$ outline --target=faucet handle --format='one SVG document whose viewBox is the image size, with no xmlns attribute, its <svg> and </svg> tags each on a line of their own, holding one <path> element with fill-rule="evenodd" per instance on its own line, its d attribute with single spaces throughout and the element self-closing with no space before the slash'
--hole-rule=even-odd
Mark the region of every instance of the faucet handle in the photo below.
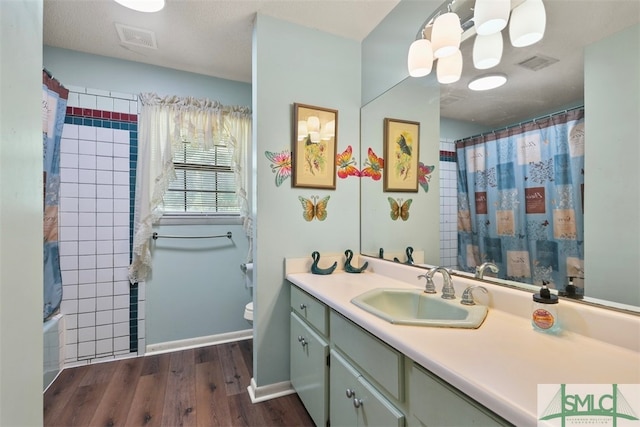
<svg viewBox="0 0 640 427">
<path fill-rule="evenodd" d="M 420 278 L 424 278 L 426 279 L 426 283 L 424 292 L 426 293 L 435 294 L 436 292 L 435 284 L 434 284 L 432 279 L 428 274 L 425 274 L 417 276 L 418 280 Z"/>
<path fill-rule="evenodd" d="M 456 298 L 455 293 L 455 289 L 453 286 L 453 284 L 449 278 L 449 284 L 445 278 L 445 283 L 442 289 L 442 296 L 440 296 L 444 299 L 454 299 Z"/>
<path fill-rule="evenodd" d="M 475 305 L 475 302 L 473 298 L 472 291 L 475 289 L 480 289 L 484 294 L 488 293 L 487 289 L 485 287 L 477 285 L 473 285 L 468 287 L 467 287 L 464 291 L 461 298 L 461 304 L 468 305 Z"/>
</svg>

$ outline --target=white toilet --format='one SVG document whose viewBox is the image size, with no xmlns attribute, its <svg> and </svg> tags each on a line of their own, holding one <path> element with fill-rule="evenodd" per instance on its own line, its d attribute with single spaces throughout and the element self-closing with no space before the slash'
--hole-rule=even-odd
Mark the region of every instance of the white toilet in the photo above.
<svg viewBox="0 0 640 427">
<path fill-rule="evenodd" d="M 241 269 L 245 274 L 245 288 L 249 289 L 251 296 L 253 293 L 253 263 L 241 264 Z M 253 300 L 245 305 L 244 313 L 244 317 L 251 325 L 253 322 Z"/>
</svg>

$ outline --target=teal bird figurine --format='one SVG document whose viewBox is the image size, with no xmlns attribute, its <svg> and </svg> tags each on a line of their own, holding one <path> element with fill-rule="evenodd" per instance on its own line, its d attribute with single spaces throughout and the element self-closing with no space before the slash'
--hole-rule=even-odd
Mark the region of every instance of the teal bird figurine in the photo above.
<svg viewBox="0 0 640 427">
<path fill-rule="evenodd" d="M 318 263 L 320 259 L 320 254 L 317 250 L 312 253 L 312 258 L 314 261 L 311 267 L 311 270 L 312 274 L 325 275 L 331 274 L 336 268 L 337 266 L 337 262 L 334 262 L 332 266 L 328 268 L 322 268 L 318 267 Z"/>
<path fill-rule="evenodd" d="M 345 252 L 346 260 L 344 266 L 344 268 L 345 272 L 350 273 L 361 273 L 366 270 L 368 266 L 368 262 L 366 262 L 359 268 L 354 267 L 351 265 L 351 261 L 353 258 L 353 251 L 349 249 L 348 248 Z"/>
<path fill-rule="evenodd" d="M 407 247 L 405 252 L 407 256 L 407 259 L 406 264 L 408 264 L 413 265 L 414 263 L 413 257 L 412 256 L 414 249 L 410 246 L 408 247 Z"/>
<path fill-rule="evenodd" d="M 406 260 L 405 264 L 412 265 L 414 264 L 414 261 L 412 256 L 414 249 L 410 246 L 406 248 L 405 252 L 407 257 L 407 262 Z M 401 261 L 396 257 L 393 258 L 394 262 L 400 263 Z"/>
</svg>

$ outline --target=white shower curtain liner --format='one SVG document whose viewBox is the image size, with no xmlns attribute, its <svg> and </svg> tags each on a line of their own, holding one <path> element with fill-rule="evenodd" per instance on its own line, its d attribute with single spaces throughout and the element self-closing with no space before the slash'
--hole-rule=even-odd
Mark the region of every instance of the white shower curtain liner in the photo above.
<svg viewBox="0 0 640 427">
<path fill-rule="evenodd" d="M 150 239 L 153 233 L 152 227 L 162 215 L 162 200 L 170 182 L 175 176 L 173 165 L 173 154 L 175 149 L 181 147 L 182 141 L 188 140 L 192 146 L 208 149 L 219 143 L 229 144 L 233 150 L 233 164 L 235 173 L 236 191 L 240 205 L 240 214 L 243 219 L 244 228 L 251 242 L 252 231 L 247 194 L 248 177 L 247 154 L 251 136 L 251 110 L 247 107 L 227 107 L 216 101 L 186 97 L 168 96 L 163 98 L 153 93 L 143 93 L 138 96 L 142 105 L 139 126 L 134 218 L 133 256 L 129 271 L 129 281 L 134 283 L 146 280 L 151 270 Z"/>
</svg>

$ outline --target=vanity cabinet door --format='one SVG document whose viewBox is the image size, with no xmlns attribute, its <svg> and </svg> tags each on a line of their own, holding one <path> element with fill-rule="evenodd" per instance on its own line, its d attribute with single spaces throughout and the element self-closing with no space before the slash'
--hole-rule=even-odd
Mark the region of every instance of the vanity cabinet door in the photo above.
<svg viewBox="0 0 640 427">
<path fill-rule="evenodd" d="M 349 426 L 357 426 L 358 423 L 357 410 L 353 403 L 354 397 L 359 398 L 362 392 L 358 382 L 359 373 L 339 355 L 333 350 L 330 351 L 330 382 L 329 401 L 330 424 L 332 427 Z"/>
<path fill-rule="evenodd" d="M 396 408 L 379 392 L 352 366 L 341 356 L 332 349 L 330 368 L 330 426 L 354 426 L 363 427 L 367 426 L 396 427 L 404 427 L 404 415 Z"/>
<path fill-rule="evenodd" d="M 291 313 L 290 346 L 290 372 L 291 382 L 293 386 L 314 422 L 318 426 L 326 426 L 328 411 L 327 387 L 328 377 L 328 371 L 327 360 L 329 349 L 327 342 L 294 313 Z"/>
<path fill-rule="evenodd" d="M 409 426 L 439 426 L 443 427 L 476 426 L 490 427 L 495 426 L 511 426 L 508 422 L 444 382 L 414 362 L 410 370 L 408 399 L 410 415 L 408 421 Z"/>
</svg>

